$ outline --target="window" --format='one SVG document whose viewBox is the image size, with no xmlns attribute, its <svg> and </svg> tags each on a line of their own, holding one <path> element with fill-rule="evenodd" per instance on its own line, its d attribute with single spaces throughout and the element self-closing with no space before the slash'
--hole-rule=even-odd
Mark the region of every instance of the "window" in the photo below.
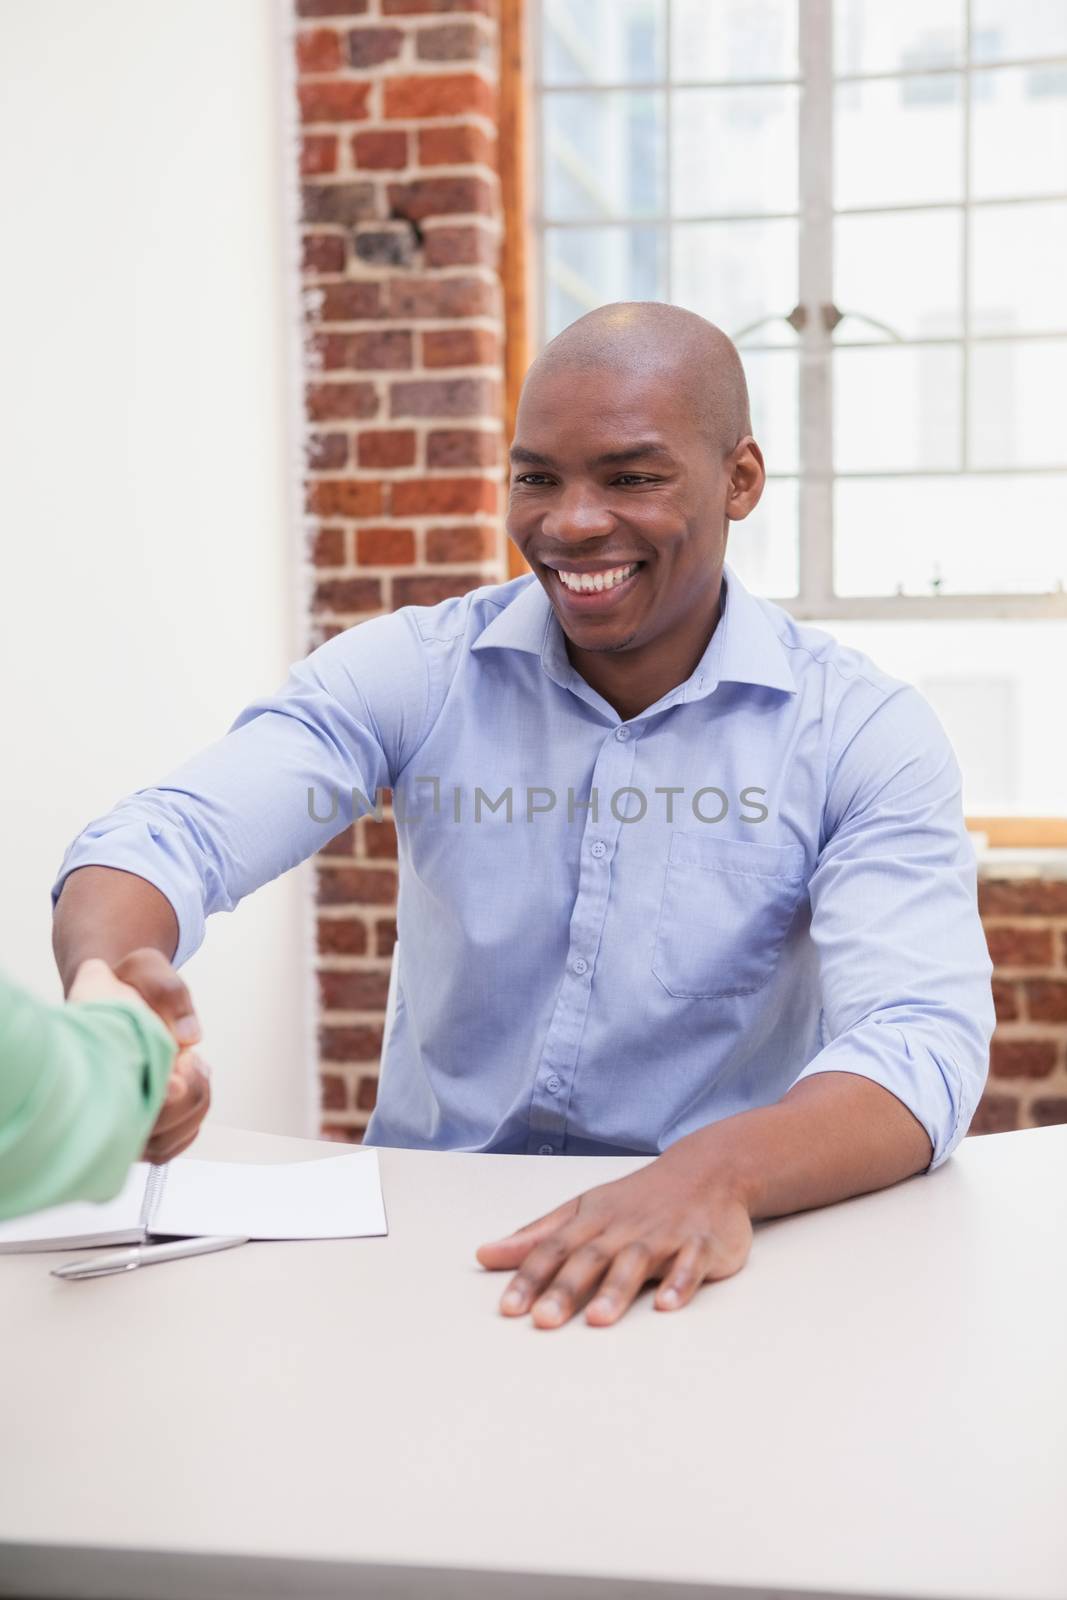
<svg viewBox="0 0 1067 1600">
<path fill-rule="evenodd" d="M 703 313 L 732 336 L 742 353 L 769 480 L 758 511 L 731 532 L 730 560 L 753 590 L 828 628 L 928 694 L 958 748 L 971 812 L 1061 812 L 1067 809 L 1067 750 L 1053 737 L 1067 646 L 1067 5 L 1060 0 L 638 0 L 531 0 L 538 282 L 533 319 L 537 347 L 586 310 L 613 299 L 666 299 Z"/>
<path fill-rule="evenodd" d="M 753 0 L 543 0 L 533 8 L 539 34 L 539 332 L 542 342 L 589 308 L 617 298 L 668 299 L 709 316 L 741 348 L 770 477 L 761 507 L 735 533 L 730 556 L 751 586 L 809 618 L 1067 616 L 1067 165 L 1067 4 L 1052 0 Z"/>
</svg>

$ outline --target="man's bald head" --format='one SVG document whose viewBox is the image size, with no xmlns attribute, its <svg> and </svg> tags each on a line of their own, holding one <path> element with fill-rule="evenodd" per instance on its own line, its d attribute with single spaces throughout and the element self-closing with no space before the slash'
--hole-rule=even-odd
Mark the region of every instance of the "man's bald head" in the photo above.
<svg viewBox="0 0 1067 1600">
<path fill-rule="evenodd" d="M 751 429 L 748 389 L 742 364 L 734 344 L 722 330 L 695 313 L 661 302 L 621 302 L 600 307 L 577 320 L 552 340 L 531 367 L 526 382 L 567 369 L 602 370 L 616 381 L 632 378 L 665 378 L 686 400 L 712 447 L 726 456 Z"/>
<path fill-rule="evenodd" d="M 546 591 L 567 640 L 571 662 L 622 715 L 633 715 L 685 680 L 706 647 L 719 615 L 728 530 L 757 506 L 766 478 L 762 452 L 751 436 L 747 388 L 738 352 L 721 330 L 688 311 L 658 302 L 610 304 L 580 319 L 552 341 L 531 369 L 521 394 L 511 452 L 507 531 Z M 612 575 L 612 584 L 590 589 L 582 579 L 598 572 Z"/>
</svg>

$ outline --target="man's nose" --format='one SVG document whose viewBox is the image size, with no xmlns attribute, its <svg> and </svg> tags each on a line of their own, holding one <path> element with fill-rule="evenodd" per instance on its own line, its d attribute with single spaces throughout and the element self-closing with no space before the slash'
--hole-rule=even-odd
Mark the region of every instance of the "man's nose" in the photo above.
<svg viewBox="0 0 1067 1600">
<path fill-rule="evenodd" d="M 542 534 L 562 540 L 576 541 L 602 534 L 610 534 L 614 528 L 614 516 L 601 493 L 595 487 L 575 486 L 562 492 L 542 522 Z"/>
</svg>

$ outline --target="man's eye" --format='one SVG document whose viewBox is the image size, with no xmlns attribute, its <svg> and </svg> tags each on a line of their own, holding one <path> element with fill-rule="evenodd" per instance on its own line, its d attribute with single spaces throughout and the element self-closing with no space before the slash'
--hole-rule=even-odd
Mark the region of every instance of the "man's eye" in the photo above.
<svg viewBox="0 0 1067 1600">
<path fill-rule="evenodd" d="M 518 484 L 524 484 L 536 486 L 542 486 L 550 481 L 547 475 L 534 473 L 526 473 L 517 475 L 514 481 Z"/>
<path fill-rule="evenodd" d="M 617 476 L 615 482 L 622 485 L 650 483 L 656 480 L 647 475 L 631 474 L 623 474 Z"/>
</svg>

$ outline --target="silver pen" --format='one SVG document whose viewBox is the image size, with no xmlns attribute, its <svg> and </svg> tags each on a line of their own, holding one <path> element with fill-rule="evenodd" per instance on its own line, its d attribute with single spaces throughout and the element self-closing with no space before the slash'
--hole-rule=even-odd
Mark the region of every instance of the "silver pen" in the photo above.
<svg viewBox="0 0 1067 1600">
<path fill-rule="evenodd" d="M 230 1248 L 250 1242 L 247 1237 L 227 1236 L 204 1236 L 159 1244 L 141 1245 L 96 1257 L 90 1260 L 74 1260 L 51 1270 L 52 1275 L 62 1279 L 75 1280 L 125 1272 L 141 1267 Z"/>
</svg>

